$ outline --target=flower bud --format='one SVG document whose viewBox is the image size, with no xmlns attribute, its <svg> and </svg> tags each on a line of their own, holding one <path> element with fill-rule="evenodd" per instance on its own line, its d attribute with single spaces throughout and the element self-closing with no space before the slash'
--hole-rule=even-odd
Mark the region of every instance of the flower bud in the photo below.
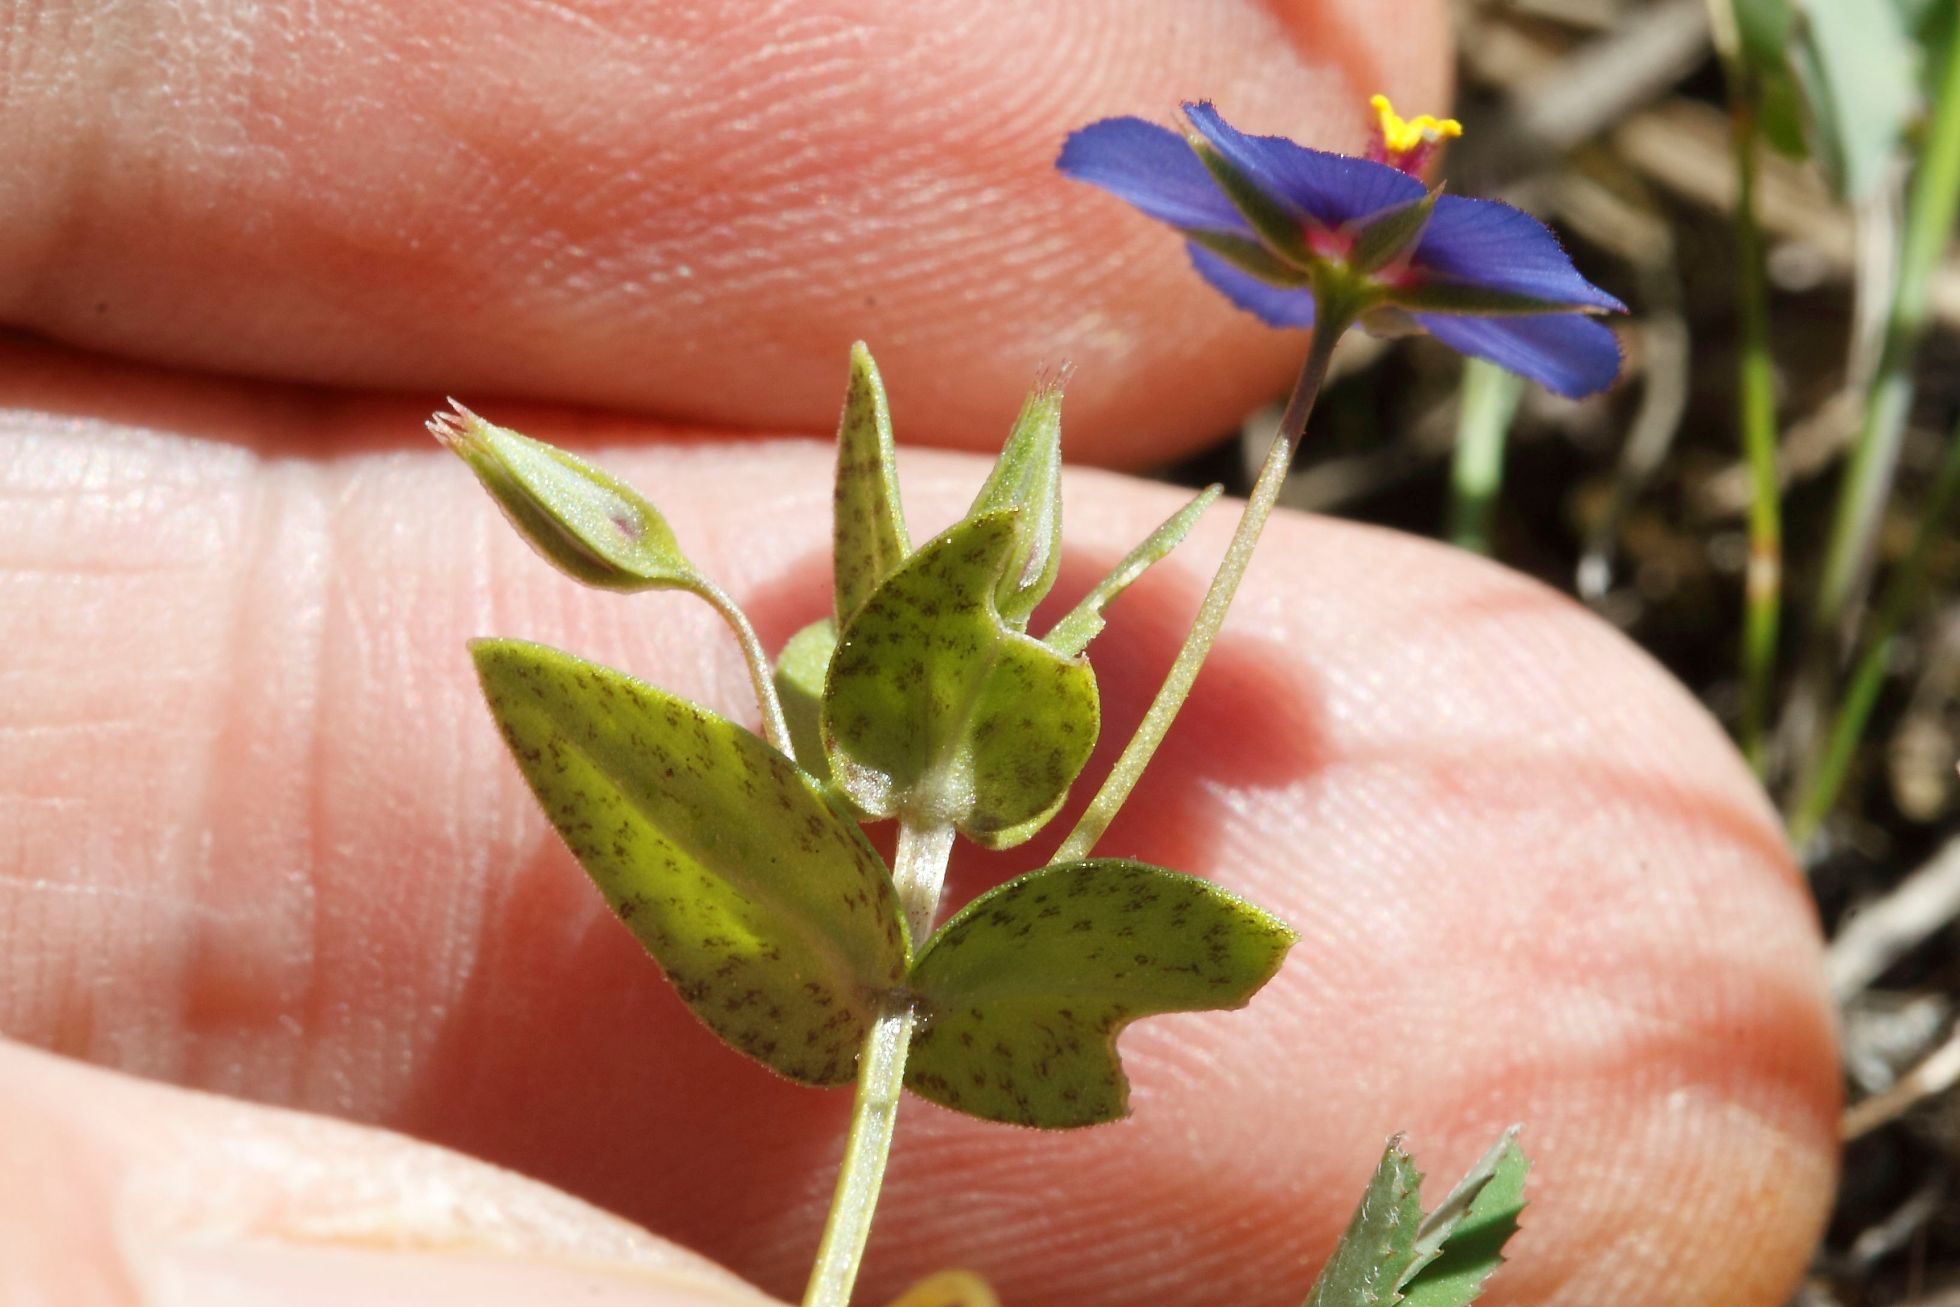
<svg viewBox="0 0 1960 1307">
<path fill-rule="evenodd" d="M 660 513 L 628 485 L 573 454 L 488 422 L 452 399 L 453 412 L 438 412 L 426 425 L 432 434 L 465 461 L 522 536 L 548 561 L 586 585 L 620 591 L 666 588 L 698 589 L 701 582 Z"/>
</svg>

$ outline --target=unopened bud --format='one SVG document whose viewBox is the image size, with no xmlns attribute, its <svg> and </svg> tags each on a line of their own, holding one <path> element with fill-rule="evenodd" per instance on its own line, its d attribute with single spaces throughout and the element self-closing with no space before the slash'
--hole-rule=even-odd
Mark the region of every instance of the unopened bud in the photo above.
<svg viewBox="0 0 1960 1307">
<path fill-rule="evenodd" d="M 576 579 L 593 586 L 620 591 L 666 588 L 697 589 L 701 583 L 661 514 L 628 485 L 575 455 L 488 422 L 452 399 L 453 411 L 436 413 L 426 427 L 469 466 L 518 531 L 547 560 Z"/>
</svg>

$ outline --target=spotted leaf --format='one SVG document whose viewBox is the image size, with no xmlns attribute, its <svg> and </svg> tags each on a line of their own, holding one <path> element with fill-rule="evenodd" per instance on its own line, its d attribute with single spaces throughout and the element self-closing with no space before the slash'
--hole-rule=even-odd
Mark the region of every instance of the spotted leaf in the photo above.
<svg viewBox="0 0 1960 1307">
<path fill-rule="evenodd" d="M 847 1083 L 878 998 L 903 978 L 909 949 L 888 870 L 857 827 L 826 802 L 817 783 L 767 744 L 734 723 L 615 671 L 539 645 L 485 639 L 471 645 L 486 698 L 516 761 L 550 820 L 616 913 L 654 957 L 693 1012 L 727 1042 L 793 1080 L 822 1085 Z"/>
<path fill-rule="evenodd" d="M 832 652 L 836 646 L 837 636 L 835 621 L 825 617 L 799 630 L 785 645 L 773 669 L 773 681 L 799 765 L 822 781 L 829 779 L 830 769 L 822 747 L 820 721 L 823 689 Z"/>
<path fill-rule="evenodd" d="M 919 953 L 908 983 L 920 1002 L 924 1023 L 912 1043 L 906 1084 L 925 1098 L 985 1119 L 1049 1128 L 1084 1126 L 1117 1119 L 1127 1114 L 1128 1085 L 1114 1046 L 1123 1027 L 1140 1017 L 1167 1012 L 1238 1008 L 1272 977 L 1297 935 L 1279 920 L 1208 882 L 1139 862 L 1105 859 L 1043 867 L 982 895 L 948 921 Z"/>
<path fill-rule="evenodd" d="M 1039 385 L 1029 396 L 997 462 L 969 510 L 969 516 L 1005 509 L 1016 510 L 1017 540 L 997 588 L 997 609 L 1009 626 L 1025 630 L 1030 615 L 1052 587 L 1058 573 L 1061 554 L 1061 479 L 1060 414 L 1062 393 L 1059 380 Z"/>
<path fill-rule="evenodd" d="M 851 349 L 851 373 L 838 431 L 838 453 L 833 502 L 834 617 L 840 625 L 848 620 L 880 582 L 911 552 L 895 472 L 894 441 L 885 390 L 877 368 L 866 346 L 858 341 Z"/>
<path fill-rule="evenodd" d="M 1094 674 L 1082 659 L 1065 657 L 1002 621 L 994 595 L 1017 545 L 1014 511 L 971 516 L 926 544 L 886 579 L 843 630 L 830 664 L 822 715 L 824 743 L 836 784 L 866 814 L 952 824 L 973 838 L 986 839 L 1019 826 L 1022 838 L 1033 833 L 1029 820 L 1052 809 L 1087 761 L 1100 723 Z"/>
</svg>

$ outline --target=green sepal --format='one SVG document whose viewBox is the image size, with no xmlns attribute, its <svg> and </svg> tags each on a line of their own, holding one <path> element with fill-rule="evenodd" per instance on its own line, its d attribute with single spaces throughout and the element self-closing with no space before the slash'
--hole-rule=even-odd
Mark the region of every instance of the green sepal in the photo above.
<svg viewBox="0 0 1960 1307">
<path fill-rule="evenodd" d="M 1235 266 L 1262 281 L 1287 288 L 1306 288 L 1312 285 L 1312 274 L 1280 258 L 1259 241 L 1228 233 L 1186 229 L 1184 234 L 1190 241 L 1220 256 Z"/>
<path fill-rule="evenodd" d="M 1407 285 L 1385 288 L 1380 296 L 1383 304 L 1396 309 L 1467 316 L 1507 316 L 1554 313 L 1599 313 L 1597 306 L 1547 299 L 1475 285 L 1422 279 Z"/>
<path fill-rule="evenodd" d="M 1116 1051 L 1116 1038 L 1130 1021 L 1153 1014 L 1242 1007 L 1275 973 L 1297 935 L 1278 919 L 1209 882 L 1138 862 L 1101 859 L 1047 866 L 986 892 L 952 917 L 919 952 L 907 982 L 923 1018 L 907 1064 L 907 1087 L 930 1100 L 983 1119 L 1048 1128 L 1080 1127 L 1118 1119 L 1127 1114 L 1128 1084 Z"/>
<path fill-rule="evenodd" d="M 1415 1244 L 1422 1221 L 1420 1205 L 1420 1177 L 1398 1137 L 1390 1141 L 1334 1253 L 1313 1284 L 1304 1307 L 1393 1307 L 1402 1300 L 1398 1288 L 1415 1259 Z"/>
<path fill-rule="evenodd" d="M 1352 272 L 1365 275 L 1374 273 L 1412 254 L 1423 234 L 1433 213 L 1439 192 L 1431 191 L 1421 197 L 1386 209 L 1359 221 L 1353 234 L 1353 242 L 1346 262 Z"/>
<path fill-rule="evenodd" d="M 1405 1307 L 1463 1307 L 1477 1298 L 1490 1274 L 1505 1260 L 1501 1251 L 1517 1230 L 1517 1218 L 1524 1206 L 1524 1189 L 1530 1163 L 1516 1143 L 1517 1127 L 1512 1127 L 1427 1218 L 1415 1241 L 1417 1257 L 1400 1289 Z"/>
<path fill-rule="evenodd" d="M 872 356 L 862 341 L 851 346 L 849 382 L 838 429 L 838 456 L 833 497 L 834 617 L 840 627 L 847 622 L 875 589 L 911 552 L 895 470 L 895 447 L 885 389 Z"/>
<path fill-rule="evenodd" d="M 1058 380 L 1040 384 L 1030 393 L 994 467 L 969 510 L 969 517 L 1004 510 L 1016 510 L 1016 542 L 996 591 L 996 608 L 1007 625 L 1024 630 L 1030 615 L 1054 584 L 1061 560 L 1061 467 L 1060 414 L 1063 388 Z"/>
<path fill-rule="evenodd" d="M 1222 492 L 1222 485 L 1214 484 L 1206 488 L 1164 522 L 1124 557 L 1092 590 L 1043 637 L 1043 642 L 1060 654 L 1071 657 L 1081 654 L 1106 625 L 1103 612 L 1126 588 L 1180 544 L 1192 527 Z"/>
<path fill-rule="evenodd" d="M 492 423 L 451 400 L 454 411 L 436 414 L 427 429 L 466 463 L 522 537 L 546 560 L 577 580 L 596 587 L 625 592 L 653 589 L 702 590 L 703 584 L 661 514 L 629 485 L 578 456 Z"/>
<path fill-rule="evenodd" d="M 1302 269 L 1310 268 L 1320 261 L 1308 245 L 1304 221 L 1284 204 L 1270 195 L 1221 154 L 1198 133 L 1187 133 L 1186 140 L 1225 195 L 1279 260 Z"/>
<path fill-rule="evenodd" d="M 784 646 L 775 663 L 772 678 L 798 765 L 820 781 L 829 782 L 832 773 L 822 745 L 821 724 L 822 696 L 829 663 L 838 639 L 835 621 L 827 616 L 797 631 Z"/>
<path fill-rule="evenodd" d="M 878 818 L 906 815 L 918 821 L 950 823 L 973 838 L 992 838 L 1051 809 L 1086 763 L 1100 724 L 1095 677 L 1086 662 L 1061 656 L 1044 644 L 1006 625 L 995 608 L 995 594 L 1019 540 L 1013 512 L 995 512 L 965 519 L 923 546 L 885 580 L 841 633 L 826 682 L 822 718 L 824 745 L 836 785 L 864 812 Z"/>
<path fill-rule="evenodd" d="M 518 765 L 554 827 L 616 913 L 656 960 L 690 1010 L 729 1044 L 792 1080 L 821 1086 L 851 1081 L 859 1047 L 881 997 L 904 977 L 910 952 L 889 871 L 855 824 L 830 805 L 816 782 L 765 742 L 718 715 L 620 673 L 543 646 L 508 640 L 479 640 L 471 646 L 486 699 Z"/>
</svg>

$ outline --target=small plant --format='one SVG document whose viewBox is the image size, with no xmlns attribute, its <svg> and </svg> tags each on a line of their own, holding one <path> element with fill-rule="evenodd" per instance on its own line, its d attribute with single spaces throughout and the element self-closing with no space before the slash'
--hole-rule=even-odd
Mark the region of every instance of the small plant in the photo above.
<svg viewBox="0 0 1960 1307">
<path fill-rule="evenodd" d="M 1112 601 L 1176 546 L 1219 493 L 1213 486 L 1157 528 L 1066 614 L 1038 635 L 1029 623 L 1056 580 L 1061 550 L 1060 384 L 1037 385 L 964 518 L 916 548 L 906 529 L 884 389 L 868 350 L 855 347 L 838 438 L 830 615 L 795 635 L 772 663 L 739 606 L 692 565 L 657 509 L 629 486 L 584 460 L 455 408 L 430 422 L 543 557 L 581 582 L 619 591 L 686 590 L 709 602 L 732 628 L 749 668 L 763 734 L 613 670 L 537 645 L 487 638 L 471 646 L 485 696 L 519 767 L 564 842 L 698 1018 L 732 1046 L 789 1079 L 817 1087 L 856 1085 L 856 1108 L 806 1307 L 843 1307 L 851 1298 L 893 1134 L 901 1088 L 984 1120 L 1050 1129 L 1086 1127 L 1126 1115 L 1128 1092 L 1115 1041 L 1128 1022 L 1158 1013 L 1240 1007 L 1275 974 L 1297 936 L 1277 918 L 1205 881 L 1134 860 L 1090 856 L 1186 697 L 1229 606 L 1339 337 L 1349 324 L 1424 331 L 1572 394 L 1607 384 L 1619 367 L 1613 333 L 1582 315 L 1621 307 L 1581 279 L 1547 231 L 1517 209 L 1433 193 L 1413 173 L 1452 123 L 1401 120 L 1380 100 L 1377 157 L 1358 160 L 1237 133 L 1208 105 L 1187 106 L 1191 138 L 1130 118 L 1095 123 L 1069 139 L 1059 165 L 1186 232 L 1198 271 L 1236 302 L 1275 324 L 1316 328 L 1280 441 L 1157 701 L 1053 861 L 992 889 L 940 924 L 940 886 L 956 836 L 999 850 L 1020 846 L 1056 817 L 1098 738 L 1101 711 L 1089 651 Z M 1341 1243 L 1307 1299 L 1308 1307 L 1455 1307 L 1478 1295 L 1521 1208 L 1525 1162 L 1511 1133 L 1426 1217 L 1410 1158 L 1391 1142 Z M 990 1301 L 972 1277 L 953 1276 L 907 1301 Z M 897 854 L 888 868 L 859 823 L 895 821 Z"/>
</svg>

